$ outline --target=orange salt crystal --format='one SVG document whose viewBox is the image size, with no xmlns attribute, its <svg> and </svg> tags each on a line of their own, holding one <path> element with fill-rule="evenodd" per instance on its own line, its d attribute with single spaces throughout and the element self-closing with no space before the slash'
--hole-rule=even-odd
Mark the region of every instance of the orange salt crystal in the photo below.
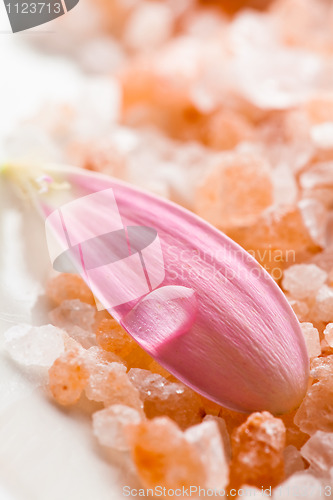
<svg viewBox="0 0 333 500">
<path fill-rule="evenodd" d="M 131 352 L 133 348 L 136 344 L 126 331 L 122 328 L 116 320 L 110 317 L 104 319 L 99 323 L 97 328 L 95 332 L 96 336 L 96 340 L 100 347 L 106 351 L 112 352 L 121 357 L 125 357 Z"/>
<path fill-rule="evenodd" d="M 172 420 L 166 417 L 160 417 L 152 420 L 144 421 L 136 425 L 130 425 L 128 428 L 128 438 L 130 445 L 132 457 L 139 476 L 145 486 L 153 488 L 157 486 L 162 486 L 173 489 L 194 486 L 203 486 L 205 481 L 205 474 L 203 465 L 198 452 L 195 447 L 188 442 L 179 428 Z"/>
<path fill-rule="evenodd" d="M 325 94 L 323 93 L 312 98 L 305 104 L 305 108 L 312 123 L 315 124 L 319 124 L 325 122 L 333 122 L 333 94 Z"/>
<path fill-rule="evenodd" d="M 206 145 L 217 150 L 225 150 L 232 149 L 239 143 L 243 141 L 254 140 L 254 130 L 246 119 L 241 115 L 231 110 L 226 110 L 222 109 L 213 114 L 207 121 L 205 128 L 204 126 L 203 140 Z"/>
<path fill-rule="evenodd" d="M 245 423 L 234 431 L 232 437 L 232 459 L 230 468 L 231 478 L 230 483 L 232 486 L 246 484 L 265 488 L 277 485 L 284 477 L 283 451 L 285 446 L 286 434 L 285 427 L 282 420 L 274 417 L 268 412 L 254 413 L 249 416 Z"/>
<path fill-rule="evenodd" d="M 62 405 L 71 405 L 75 403 L 80 399 L 82 392 L 86 385 L 88 380 L 89 374 L 84 365 L 84 360 L 79 349 L 69 349 L 57 359 L 49 370 L 49 385 L 52 395 L 57 402 Z"/>
<path fill-rule="evenodd" d="M 133 347 L 129 354 L 124 358 L 124 360 L 128 368 L 137 368 L 148 369 L 151 365 L 154 360 L 150 355 L 135 342 L 133 342 Z"/>
<path fill-rule="evenodd" d="M 273 203 L 273 187 L 269 165 L 262 157 L 252 154 L 238 153 L 225 154 L 217 166 L 207 176 L 198 189 L 196 203 L 196 210 L 199 215 L 217 227 L 224 230 L 253 223 L 263 211 Z"/>
<path fill-rule="evenodd" d="M 46 294 L 52 301 L 58 304 L 66 300 L 72 300 L 77 299 L 87 304 L 95 305 L 94 297 L 90 289 L 79 275 L 68 273 L 63 273 L 50 280 L 46 287 Z"/>
<path fill-rule="evenodd" d="M 226 424 L 227 429 L 230 435 L 232 433 L 234 429 L 238 427 L 245 422 L 248 416 L 247 414 L 228 409 L 229 408 L 220 407 L 220 412 L 219 410 L 218 416 L 224 420 Z"/>
<path fill-rule="evenodd" d="M 177 381 L 177 379 L 163 367 L 156 361 L 154 360 L 149 364 L 148 369 L 149 371 L 155 374 L 161 375 L 163 377 L 171 381 Z"/>
<path fill-rule="evenodd" d="M 201 395 L 199 395 L 201 402 L 203 408 L 206 414 L 206 415 L 217 416 L 218 416 L 221 410 L 221 405 L 218 404 L 208 399 Z"/>
<path fill-rule="evenodd" d="M 261 10 L 266 9 L 272 2 L 272 0 L 219 0 L 215 0 L 215 2 L 210 2 L 221 7 L 229 13 L 233 13 L 240 9 L 247 8 L 251 8 Z M 201 0 L 201 3 L 205 4 L 205 0 Z"/>
<path fill-rule="evenodd" d="M 201 401 L 198 395 L 192 390 L 180 382 L 172 382 L 157 374 L 151 373 L 149 370 L 138 369 L 132 369 L 127 373 L 134 386 L 138 389 L 141 399 L 144 403 L 145 414 L 149 418 L 160 416 L 168 416 L 176 422 L 183 429 L 201 422 L 204 413 Z"/>
<path fill-rule="evenodd" d="M 267 252 L 271 249 L 278 249 L 286 262 L 294 262 L 298 254 L 303 255 L 309 255 L 321 249 L 311 236 L 308 229 L 305 224 L 300 208 L 297 206 L 285 206 L 275 210 L 270 209 L 258 217 L 256 223 L 228 230 L 227 234 L 246 249 L 251 250 L 259 249 L 261 253 Z"/>
<path fill-rule="evenodd" d="M 312 435 L 318 430 L 329 432 L 333 432 L 333 355 L 316 358 L 312 361 L 311 368 L 311 375 L 315 380 L 313 384 L 309 389 L 304 399 L 296 413 L 294 421 L 297 426 L 305 433 Z"/>
<path fill-rule="evenodd" d="M 293 410 L 295 411 L 283 415 L 280 417 L 284 424 L 286 428 L 286 446 L 292 445 L 299 450 L 305 443 L 309 439 L 309 435 L 304 433 L 298 428 L 294 422 L 295 415 L 297 410 Z"/>
<path fill-rule="evenodd" d="M 164 369 L 157 364 L 152 357 L 143 350 L 131 337 L 111 316 L 102 318 L 98 323 L 95 330 L 96 340 L 100 347 L 107 352 L 113 353 L 121 358 L 126 364 L 128 368 L 143 368 L 158 372 Z M 168 374 L 170 378 L 172 376 Z"/>
</svg>

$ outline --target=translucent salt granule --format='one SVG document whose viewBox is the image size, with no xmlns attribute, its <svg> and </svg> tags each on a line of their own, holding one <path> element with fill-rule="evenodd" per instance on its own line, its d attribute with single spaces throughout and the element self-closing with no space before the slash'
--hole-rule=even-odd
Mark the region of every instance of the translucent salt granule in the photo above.
<svg viewBox="0 0 333 500">
<path fill-rule="evenodd" d="M 285 269 L 282 284 L 285 291 L 289 292 L 292 297 L 296 299 L 305 299 L 314 295 L 325 282 L 327 278 L 327 273 L 314 264 L 297 264 Z"/>
<path fill-rule="evenodd" d="M 25 324 L 21 324 L 10 328 L 5 334 L 5 347 L 10 356 L 17 362 L 23 365 L 28 366 L 32 365 L 44 367 L 50 367 L 53 363 L 64 351 L 64 332 L 52 325 L 48 325 L 37 327 Z"/>
<path fill-rule="evenodd" d="M 85 303 L 95 305 L 94 297 L 91 291 L 79 275 L 68 273 L 63 273 L 50 280 L 46 287 L 46 294 L 54 303 L 59 304 L 64 301 L 77 299 Z"/>
<path fill-rule="evenodd" d="M 137 344 L 135 342 L 125 330 L 121 327 L 117 321 L 112 318 L 106 318 L 101 321 L 98 325 L 95 332 L 96 336 L 97 343 L 106 351 L 115 353 L 121 357 L 125 357 L 130 354 L 130 353 Z"/>
<path fill-rule="evenodd" d="M 321 351 L 319 333 L 317 329 L 313 327 L 312 323 L 310 323 L 304 322 L 306 323 L 301 323 L 301 327 L 305 340 L 308 352 L 309 358 L 313 358 L 319 356 L 321 353 Z"/>
<path fill-rule="evenodd" d="M 85 330 L 90 330 L 93 325 L 95 320 L 96 308 L 89 304 L 82 302 L 78 299 L 74 299 L 72 300 L 66 300 L 61 303 L 57 308 L 53 309 L 50 313 L 50 317 L 52 321 L 60 327 L 64 328 L 75 325 Z"/>
<path fill-rule="evenodd" d="M 330 347 L 333 347 L 333 323 L 329 323 L 326 327 L 323 333 L 324 333 L 325 339 L 327 343 Z"/>
<path fill-rule="evenodd" d="M 137 424 L 142 420 L 142 416 L 136 409 L 120 404 L 115 404 L 105 409 L 95 412 L 92 417 L 93 431 L 101 445 L 106 446 L 121 451 L 127 451 L 129 448 L 125 432 L 125 427 L 129 424 Z"/>
<path fill-rule="evenodd" d="M 295 473 L 299 471 L 304 470 L 305 466 L 304 462 L 303 462 L 301 454 L 297 448 L 291 445 L 290 445 L 285 448 L 283 452 L 284 462 L 284 468 L 286 477 L 288 477 Z"/>
<path fill-rule="evenodd" d="M 88 399 L 99 402 L 103 402 L 107 406 L 117 404 L 121 404 L 129 406 L 142 412 L 143 405 L 140 398 L 139 392 L 131 382 L 126 372 L 126 367 L 122 364 L 118 362 L 108 362 L 99 356 L 97 352 L 89 353 L 90 348 L 86 357 L 90 355 L 90 359 L 86 360 L 86 366 L 89 372 L 89 378 L 85 389 Z"/>
<path fill-rule="evenodd" d="M 169 489 L 173 489 L 194 486 L 204 486 L 206 478 L 203 465 L 196 447 L 189 443 L 179 428 L 172 420 L 167 417 L 161 417 L 150 420 L 144 421 L 136 425 L 129 426 L 127 433 L 130 445 L 131 453 L 138 474 L 144 486 L 153 488 L 162 485 Z"/>
<path fill-rule="evenodd" d="M 95 320 L 96 308 L 89 304 L 82 302 L 77 299 L 72 300 L 65 300 L 56 308 L 49 313 L 49 318 L 54 325 L 65 329 L 68 334 L 82 345 L 86 349 L 96 344 L 96 340 L 92 328 Z"/>
<path fill-rule="evenodd" d="M 333 432 L 333 356 L 314 358 L 311 365 L 311 375 L 314 380 L 313 385 L 309 388 L 305 397 L 296 413 L 294 421 L 297 426 L 304 432 L 311 435 L 320 430 L 327 432 Z"/>
<path fill-rule="evenodd" d="M 151 418 L 164 415 L 169 417 L 176 421 L 179 426 L 183 429 L 191 425 L 198 424 L 201 420 L 203 415 L 202 404 L 198 395 L 188 387 L 179 382 L 171 382 L 159 375 L 146 370 L 138 369 L 132 369 L 127 373 L 134 386 L 138 389 L 141 398 L 144 403 L 145 412 L 148 418 Z"/>
<path fill-rule="evenodd" d="M 323 285 L 319 290 L 316 296 L 316 303 L 314 312 L 316 320 L 326 322 L 333 322 L 333 288 L 326 285 Z"/>
<path fill-rule="evenodd" d="M 228 457 L 224 448 L 224 444 L 219 429 L 218 424 L 213 420 L 207 420 L 197 425 L 190 427 L 185 431 L 184 435 L 188 442 L 195 446 L 200 456 L 201 460 L 204 465 L 206 473 L 206 480 L 205 484 L 206 488 L 210 488 L 218 490 L 226 487 L 229 481 L 229 470 Z"/>
<path fill-rule="evenodd" d="M 327 474 L 329 470 L 333 467 L 333 432 L 327 432 L 317 431 L 307 442 L 302 448 L 301 451 L 302 456 L 310 463 L 312 469 L 315 473 L 319 475 L 323 475 Z"/>
<path fill-rule="evenodd" d="M 49 370 L 49 386 L 53 397 L 58 403 L 65 406 L 74 404 L 79 400 L 84 389 L 88 381 L 89 373 L 85 366 L 84 359 L 83 350 L 79 348 L 67 349 L 54 363 Z"/>
<path fill-rule="evenodd" d="M 232 436 L 232 450 L 233 456 L 230 468 L 230 484 L 235 485 L 247 484 L 259 487 L 265 487 L 274 486 L 280 482 L 284 476 L 283 452 L 285 445 L 285 426 L 281 420 L 272 416 L 269 412 L 263 412 L 261 413 L 254 413 L 249 416 L 245 423 L 236 429 Z"/>
<path fill-rule="evenodd" d="M 309 308 L 308 304 L 304 301 L 293 299 L 287 297 L 289 303 L 293 309 L 297 317 L 300 322 L 305 322 L 308 317 L 309 313 Z"/>
</svg>

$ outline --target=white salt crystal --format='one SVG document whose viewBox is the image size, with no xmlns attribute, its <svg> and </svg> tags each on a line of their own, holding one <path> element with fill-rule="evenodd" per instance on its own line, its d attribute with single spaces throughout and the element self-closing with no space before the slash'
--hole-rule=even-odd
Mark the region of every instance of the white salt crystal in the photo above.
<svg viewBox="0 0 333 500">
<path fill-rule="evenodd" d="M 138 424 L 142 419 L 138 411 L 133 408 L 120 404 L 116 404 L 93 414 L 93 431 L 101 445 L 107 446 L 120 451 L 125 451 L 129 449 L 125 433 L 125 427 L 129 424 Z"/>
<path fill-rule="evenodd" d="M 10 356 L 17 362 L 23 365 L 27 366 L 31 365 L 45 367 L 50 367 L 54 362 L 64 351 L 64 335 L 62 331 L 52 325 L 48 325 L 35 327 L 26 324 L 22 324 L 10 328 L 5 334 L 5 347 Z"/>
<path fill-rule="evenodd" d="M 154 2 L 140 2 L 132 14 L 127 24 L 124 37 L 126 43 L 131 49 L 138 50 L 144 50 L 156 48 L 170 38 L 172 34 L 173 24 L 173 15 L 171 10 L 166 4 Z"/>
<path fill-rule="evenodd" d="M 317 147 L 324 150 L 333 149 L 333 122 L 324 122 L 319 124 L 315 125 L 311 128 L 311 136 L 312 140 Z"/>
<path fill-rule="evenodd" d="M 314 472 L 319 475 L 324 475 L 328 473 L 329 469 L 333 467 L 333 433 L 329 432 L 317 431 L 303 446 L 301 449 L 301 453 L 304 458 L 309 462 Z"/>
<path fill-rule="evenodd" d="M 220 417 L 212 415 L 206 415 L 203 420 L 204 421 L 214 421 L 218 426 L 219 431 L 222 439 L 225 452 L 228 461 L 231 459 L 232 453 L 231 447 L 230 436 L 224 419 Z"/>
<path fill-rule="evenodd" d="M 184 434 L 188 442 L 192 444 L 197 448 L 206 471 L 206 487 L 218 490 L 225 488 L 229 481 L 229 468 L 228 461 L 219 429 L 218 424 L 212 420 L 210 421 L 206 421 L 194 426 L 187 428 Z"/>
<path fill-rule="evenodd" d="M 282 285 L 285 291 L 289 292 L 292 297 L 298 299 L 304 299 L 313 296 L 325 282 L 327 278 L 327 273 L 314 264 L 297 264 L 290 267 L 284 271 L 284 275 Z"/>
<path fill-rule="evenodd" d="M 301 327 L 305 340 L 308 352 L 309 358 L 318 357 L 321 353 L 321 349 L 320 344 L 319 333 L 317 329 L 313 327 L 312 323 L 306 323 L 308 322 L 304 323 L 301 323 Z"/>
<path fill-rule="evenodd" d="M 288 299 L 289 303 L 293 309 L 299 321 L 303 322 L 304 320 L 305 322 L 309 313 L 309 307 L 306 302 L 294 299 Z"/>
<path fill-rule="evenodd" d="M 319 290 L 316 297 L 316 306 L 315 311 L 316 319 L 320 321 L 329 322 L 333 322 L 333 288 L 326 286 L 328 285 L 323 285 Z"/>
<path fill-rule="evenodd" d="M 273 500 L 294 500 L 302 498 L 302 500 L 315 500 L 319 498 L 320 491 L 322 491 L 321 485 L 320 481 L 310 474 L 300 472 L 293 475 L 284 482 L 274 489 Z"/>
</svg>

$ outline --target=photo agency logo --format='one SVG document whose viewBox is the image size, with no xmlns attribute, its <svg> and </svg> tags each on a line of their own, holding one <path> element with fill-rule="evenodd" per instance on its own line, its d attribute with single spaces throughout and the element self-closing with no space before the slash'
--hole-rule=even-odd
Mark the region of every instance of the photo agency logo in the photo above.
<svg viewBox="0 0 333 500">
<path fill-rule="evenodd" d="M 156 230 L 146 226 L 128 226 L 124 224 L 112 189 L 106 189 L 77 199 L 66 204 L 54 211 L 47 217 L 45 225 L 48 248 L 53 268 L 60 272 L 75 272 L 81 275 L 89 286 L 94 295 L 100 298 L 96 303 L 98 310 L 113 308 L 141 298 L 157 288 L 163 281 L 165 277 L 165 270 L 161 244 Z"/>
<path fill-rule="evenodd" d="M 3 0 L 12 32 L 15 33 L 30 29 L 49 22 L 65 14 L 72 9 L 78 4 L 79 0 L 48 0 L 44 2 L 39 2 L 36 0 L 29 0 L 25 1 L 19 0 Z"/>
</svg>

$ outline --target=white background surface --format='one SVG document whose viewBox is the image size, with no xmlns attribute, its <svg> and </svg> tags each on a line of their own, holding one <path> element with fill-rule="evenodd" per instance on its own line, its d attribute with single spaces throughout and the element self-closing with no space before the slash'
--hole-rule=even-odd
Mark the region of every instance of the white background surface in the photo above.
<svg viewBox="0 0 333 500">
<path fill-rule="evenodd" d="M 0 178 L 0 500 L 106 500 L 122 498 L 121 485 L 127 484 L 118 466 L 112 465 L 115 457 L 108 457 L 97 445 L 91 431 L 90 417 L 77 410 L 63 411 L 51 403 L 31 375 L 24 373 L 7 358 L 3 350 L 3 332 L 18 322 L 32 322 L 43 308 L 40 296 L 50 268 L 45 242 L 43 225 L 32 209 L 27 211 L 22 204 L 10 191 Z M 74 98 L 84 83 L 84 77 L 74 65 L 60 57 L 42 55 L 25 45 L 27 37 L 39 34 L 11 34 L 3 32 L 9 28 L 3 25 L 3 4 L 0 0 L 0 63 L 0 161 L 7 159 L 3 148 L 3 140 L 17 125 L 19 120 L 32 114 L 46 98 Z"/>
</svg>

